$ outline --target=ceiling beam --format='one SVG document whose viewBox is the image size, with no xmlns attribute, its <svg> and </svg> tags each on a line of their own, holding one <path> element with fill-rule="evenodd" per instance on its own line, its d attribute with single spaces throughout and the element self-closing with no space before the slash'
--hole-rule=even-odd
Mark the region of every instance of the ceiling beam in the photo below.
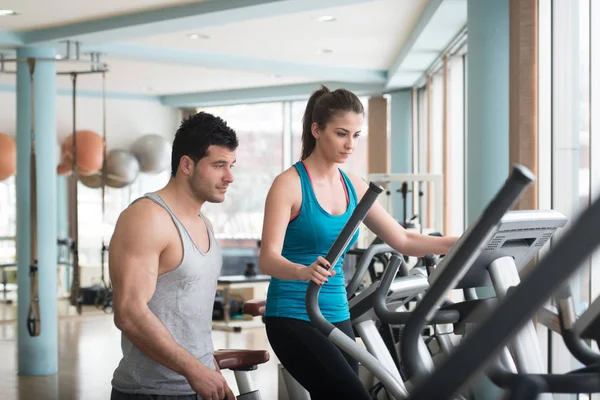
<svg viewBox="0 0 600 400">
<path fill-rule="evenodd" d="M 307 77 L 312 79 L 325 81 L 330 80 L 365 83 L 385 83 L 387 79 L 387 71 L 354 68 L 346 67 L 273 60 L 244 56 L 161 47 L 121 44 L 94 46 L 83 47 L 84 51 L 99 52 L 105 54 L 104 59 L 114 59 L 176 64 L 217 69 L 235 70 L 273 75 L 300 77 Z M 109 64 L 109 61 L 103 60 Z"/>
<path fill-rule="evenodd" d="M 216 106 L 284 101 L 303 100 L 307 100 L 313 92 L 319 88 L 321 84 L 327 86 L 331 91 L 340 88 L 344 88 L 349 90 L 360 96 L 369 95 L 382 95 L 384 90 L 383 84 L 362 84 L 339 82 L 314 82 L 316 83 L 288 85 L 219 91 L 184 94 L 168 95 L 160 96 L 160 101 L 164 106 L 182 108 L 190 108 Z"/>
<path fill-rule="evenodd" d="M 18 46 L 23 45 L 24 43 L 23 33 L 17 32 L 13 32 L 4 30 L 0 30 L 0 49 L 5 48 L 9 49 Z"/>
<path fill-rule="evenodd" d="M 411 34 L 399 52 L 393 64 L 388 70 L 386 89 L 394 89 L 408 84 L 408 73 L 422 70 L 421 77 L 448 44 L 464 27 L 467 21 L 467 0 L 430 0 Z M 417 77 L 413 83 L 421 78 Z"/>
<path fill-rule="evenodd" d="M 389 87 L 391 82 L 397 73 L 398 73 L 403 62 L 407 56 L 411 51 L 417 40 L 429 23 L 440 5 L 445 0 L 430 0 L 426 6 L 418 21 L 407 40 L 402 47 L 388 71 L 388 83 L 385 85 Z"/>
<path fill-rule="evenodd" d="M 40 45 L 55 44 L 60 41 L 69 40 L 75 40 L 88 44 L 98 44 L 127 41 L 138 38 L 171 33 L 201 27 L 214 26 L 256 19 L 270 18 L 282 15 L 321 9 L 325 6 L 333 7 L 366 2 L 371 0 L 328 0 L 325 5 L 323 0 L 207 0 L 207 1 L 168 7 L 88 21 L 74 23 L 57 27 L 32 30 L 23 33 L 24 42 L 29 45 Z"/>
</svg>

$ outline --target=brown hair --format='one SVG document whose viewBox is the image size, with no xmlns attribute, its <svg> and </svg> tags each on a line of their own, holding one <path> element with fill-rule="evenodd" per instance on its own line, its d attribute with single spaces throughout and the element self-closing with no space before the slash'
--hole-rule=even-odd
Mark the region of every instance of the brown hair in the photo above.
<svg viewBox="0 0 600 400">
<path fill-rule="evenodd" d="M 306 108 L 303 119 L 302 142 L 302 151 L 301 160 L 308 158 L 313 151 L 316 145 L 316 140 L 312 134 L 312 124 L 317 123 L 320 129 L 325 129 L 326 124 L 330 121 L 335 114 L 342 112 L 354 112 L 360 114 L 364 114 L 364 109 L 362 104 L 355 94 L 345 89 L 338 89 L 332 92 L 326 86 L 321 86 L 321 88 L 314 92 L 309 99 Z"/>
</svg>

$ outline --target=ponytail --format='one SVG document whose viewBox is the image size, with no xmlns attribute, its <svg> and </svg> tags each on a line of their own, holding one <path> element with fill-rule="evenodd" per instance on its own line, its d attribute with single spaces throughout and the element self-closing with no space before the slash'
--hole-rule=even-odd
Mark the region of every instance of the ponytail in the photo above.
<svg viewBox="0 0 600 400">
<path fill-rule="evenodd" d="M 302 141 L 302 149 L 301 160 L 308 158 L 313 151 L 316 145 L 316 140 L 312 133 L 313 114 L 317 100 L 326 93 L 330 93 L 330 90 L 326 86 L 321 86 L 321 88 L 314 92 L 309 99 L 305 111 L 303 118 Z"/>
<path fill-rule="evenodd" d="M 330 121 L 334 114 L 341 112 L 353 112 L 364 115 L 364 108 L 358 97 L 353 93 L 345 89 L 338 89 L 332 92 L 326 86 L 321 86 L 321 88 L 314 92 L 309 99 L 305 111 L 303 118 L 302 141 L 302 149 L 301 160 L 304 160 L 310 156 L 316 147 L 316 140 L 312 133 L 312 124 L 316 122 L 322 131 Z"/>
</svg>

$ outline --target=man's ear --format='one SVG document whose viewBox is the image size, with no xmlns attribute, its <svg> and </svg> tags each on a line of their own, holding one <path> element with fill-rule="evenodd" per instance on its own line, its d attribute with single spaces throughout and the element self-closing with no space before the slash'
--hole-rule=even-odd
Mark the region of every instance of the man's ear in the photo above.
<svg viewBox="0 0 600 400">
<path fill-rule="evenodd" d="M 190 157 L 186 156 L 182 156 L 180 160 L 180 162 L 179 169 L 186 175 L 191 175 L 193 172 L 195 168 L 195 164 L 196 164 Z"/>
</svg>

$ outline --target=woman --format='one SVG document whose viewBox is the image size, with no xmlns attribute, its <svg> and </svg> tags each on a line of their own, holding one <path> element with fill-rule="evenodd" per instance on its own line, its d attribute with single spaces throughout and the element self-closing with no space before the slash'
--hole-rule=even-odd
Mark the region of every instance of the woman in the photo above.
<svg viewBox="0 0 600 400">
<path fill-rule="evenodd" d="M 296 380 L 310 392 L 312 399 L 369 399 L 368 392 L 358 378 L 358 363 L 340 349 L 310 324 L 305 305 L 305 293 L 310 280 L 322 286 L 319 297 L 320 309 L 325 318 L 354 340 L 347 300 L 342 264 L 345 253 L 358 239 L 357 231 L 335 266 L 329 266 L 324 257 L 369 186 L 360 177 L 343 171 L 339 168 L 354 151 L 364 121 L 364 109 L 358 97 L 347 90 L 339 89 L 332 92 L 323 87 L 311 95 L 303 119 L 301 160 L 275 178 L 266 200 L 259 269 L 272 277 L 267 296 L 265 316 L 266 330 L 270 344 L 281 363 Z M 377 236 L 400 253 L 411 256 L 423 256 L 428 253 L 446 254 L 457 238 L 427 236 L 407 231 L 376 202 L 363 222 Z M 324 266 L 333 267 L 327 271 Z"/>
</svg>

